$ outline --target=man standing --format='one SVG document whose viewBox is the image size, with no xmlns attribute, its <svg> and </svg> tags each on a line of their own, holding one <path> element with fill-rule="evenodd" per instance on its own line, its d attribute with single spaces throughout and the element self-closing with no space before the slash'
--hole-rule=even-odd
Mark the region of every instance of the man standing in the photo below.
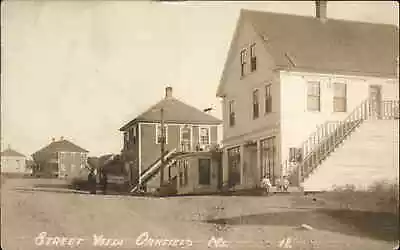
<svg viewBox="0 0 400 250">
<path fill-rule="evenodd" d="M 101 179 L 101 184 L 103 189 L 103 193 L 104 195 L 106 194 L 107 186 L 107 175 L 105 170 L 103 169 L 102 168 L 100 177 Z"/>
<path fill-rule="evenodd" d="M 91 167 L 90 172 L 88 176 L 88 182 L 89 186 L 90 194 L 96 194 L 96 180 L 94 172 L 94 169 L 92 168 Z"/>
</svg>

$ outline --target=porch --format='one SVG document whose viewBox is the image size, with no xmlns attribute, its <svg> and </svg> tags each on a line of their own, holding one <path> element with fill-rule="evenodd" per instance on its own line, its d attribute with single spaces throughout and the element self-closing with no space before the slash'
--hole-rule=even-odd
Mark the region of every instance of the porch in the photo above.
<svg viewBox="0 0 400 250">
<path fill-rule="evenodd" d="M 276 187 L 282 175 L 281 164 L 279 164 L 279 154 L 277 138 L 275 135 L 254 140 L 245 141 L 243 144 L 225 148 L 223 152 L 224 186 L 230 190 L 235 190 L 259 188 L 262 178 L 266 175 L 270 180 L 272 185 Z"/>
</svg>

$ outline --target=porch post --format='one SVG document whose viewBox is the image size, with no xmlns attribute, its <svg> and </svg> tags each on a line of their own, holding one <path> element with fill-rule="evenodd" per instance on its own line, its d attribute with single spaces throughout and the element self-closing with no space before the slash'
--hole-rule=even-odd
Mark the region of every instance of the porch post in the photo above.
<svg viewBox="0 0 400 250">
<path fill-rule="evenodd" d="M 244 183 L 244 155 L 244 145 L 242 145 L 244 144 L 240 145 L 240 185 L 243 185 Z"/>
<path fill-rule="evenodd" d="M 226 148 L 223 149 L 222 162 L 222 179 L 223 185 L 229 181 L 229 173 L 228 156 L 228 152 Z"/>
</svg>

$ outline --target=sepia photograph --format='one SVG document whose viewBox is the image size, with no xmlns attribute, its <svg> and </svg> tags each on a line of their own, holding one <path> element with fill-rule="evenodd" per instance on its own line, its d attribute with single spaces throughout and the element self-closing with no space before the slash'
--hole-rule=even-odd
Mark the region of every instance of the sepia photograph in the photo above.
<svg viewBox="0 0 400 250">
<path fill-rule="evenodd" d="M 132 250 L 213 249 L 245 250 L 278 249 L 309 250 L 400 250 L 399 155 L 400 90 L 399 81 L 399 1 L 261 1 L 65 0 L 6 0 L 1 2 L 1 146 L 0 150 L 1 250 L 49 250 L 66 249 L 89 250 L 114 249 Z"/>
</svg>

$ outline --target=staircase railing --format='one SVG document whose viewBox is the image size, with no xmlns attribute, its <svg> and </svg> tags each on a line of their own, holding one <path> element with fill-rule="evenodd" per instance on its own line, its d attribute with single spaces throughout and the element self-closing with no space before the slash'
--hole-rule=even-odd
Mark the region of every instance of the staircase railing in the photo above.
<svg viewBox="0 0 400 250">
<path fill-rule="evenodd" d="M 161 166 L 161 157 L 160 157 L 152 164 L 151 164 L 149 168 L 142 172 L 140 176 L 140 180 L 138 184 L 131 190 L 131 192 L 135 192 L 138 191 L 138 190 L 142 184 L 148 181 L 148 179 L 155 175 L 158 171 Z M 174 149 L 170 151 L 167 151 L 163 157 L 165 159 L 167 159 L 178 150 Z"/>
<path fill-rule="evenodd" d="M 311 133 L 298 147 L 295 148 L 299 150 L 295 159 L 290 159 L 290 156 L 288 157 L 289 159 L 283 162 L 283 175 L 290 176 L 296 169 L 294 162 L 296 162 L 303 157 L 301 156 L 307 155 L 317 147 L 320 142 L 335 131 L 337 127 L 340 123 L 340 121 L 327 121 L 322 124 L 318 126 L 316 130 Z"/>
<path fill-rule="evenodd" d="M 324 159 L 331 153 L 365 120 L 369 117 L 372 111 L 370 99 L 368 98 L 359 105 L 342 121 L 339 124 L 335 129 L 334 133 L 327 137 L 316 147 L 312 151 L 305 155 L 303 159 L 299 162 L 297 171 L 300 184 Z"/>
<path fill-rule="evenodd" d="M 145 176 L 147 174 L 151 171 L 152 171 L 155 166 L 156 168 L 158 163 L 159 165 L 161 161 L 161 157 L 158 158 L 151 164 L 149 168 L 148 168 L 144 171 L 141 173 L 141 177 Z M 164 158 L 166 158 L 171 152 L 167 150 L 164 154 Z"/>
</svg>

